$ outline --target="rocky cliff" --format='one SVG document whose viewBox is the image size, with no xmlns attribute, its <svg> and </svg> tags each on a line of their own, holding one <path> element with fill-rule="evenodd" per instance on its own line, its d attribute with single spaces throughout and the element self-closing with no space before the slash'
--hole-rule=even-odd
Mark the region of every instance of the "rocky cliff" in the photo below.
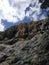
<svg viewBox="0 0 49 65">
<path fill-rule="evenodd" d="M 46 18 L 48 19 L 38 21 L 34 21 L 33 23 L 33 21 L 28 23 L 22 23 L 18 25 L 12 26 L 14 27 L 9 28 L 3 32 L 0 32 L 0 65 L 49 65 L 49 18 Z"/>
<path fill-rule="evenodd" d="M 44 7 L 45 9 L 49 7 L 49 0 L 40 0 L 38 1 L 43 2 L 41 6 L 42 10 Z"/>
</svg>

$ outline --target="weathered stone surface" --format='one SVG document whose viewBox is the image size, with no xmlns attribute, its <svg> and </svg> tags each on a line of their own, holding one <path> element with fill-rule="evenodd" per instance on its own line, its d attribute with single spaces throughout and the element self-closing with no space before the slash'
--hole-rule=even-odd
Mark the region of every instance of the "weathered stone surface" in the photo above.
<svg viewBox="0 0 49 65">
<path fill-rule="evenodd" d="M 6 61 L 4 60 L 8 57 L 4 54 L 0 53 L 0 63 L 4 61 Z"/>
<path fill-rule="evenodd" d="M 0 33 L 4 38 L 2 39 L 0 39 L 0 65 L 49 65 L 49 17 L 48 19 L 42 20 L 38 22 L 32 22 L 20 24 L 16 26 L 12 27 L 7 30 L 3 32 L 5 34 L 3 35 Z"/>
<path fill-rule="evenodd" d="M 44 32 L 48 27 L 49 30 L 49 21 L 48 23 L 49 19 L 48 17 L 46 20 L 40 20 L 42 21 L 38 22 L 39 21 L 35 22 L 23 23 L 16 26 L 14 26 L 4 31 L 5 32 L 0 32 L 0 43 L 6 43 L 4 44 L 8 43 L 6 44 L 11 43 L 12 44 L 21 39 L 25 39 L 23 40 L 28 39 L 32 39 L 30 38 L 34 37 L 34 34 L 35 36 L 38 32 L 42 32 L 40 33 Z M 3 40 L 3 41 L 2 42 L 2 40 Z"/>
</svg>

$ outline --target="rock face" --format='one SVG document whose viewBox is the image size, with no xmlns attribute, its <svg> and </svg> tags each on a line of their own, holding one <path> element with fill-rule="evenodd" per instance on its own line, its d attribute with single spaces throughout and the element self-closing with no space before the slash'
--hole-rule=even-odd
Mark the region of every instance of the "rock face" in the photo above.
<svg viewBox="0 0 49 65">
<path fill-rule="evenodd" d="M 23 23 L 20 24 L 16 26 L 14 26 L 4 31 L 5 32 L 0 32 L 0 65 L 49 65 L 49 18 L 47 18 L 47 19 L 35 22 Z"/>
<path fill-rule="evenodd" d="M 44 8 L 48 8 L 49 6 L 49 0 L 40 0 L 38 1 L 43 2 L 41 6 L 42 10 Z"/>
</svg>

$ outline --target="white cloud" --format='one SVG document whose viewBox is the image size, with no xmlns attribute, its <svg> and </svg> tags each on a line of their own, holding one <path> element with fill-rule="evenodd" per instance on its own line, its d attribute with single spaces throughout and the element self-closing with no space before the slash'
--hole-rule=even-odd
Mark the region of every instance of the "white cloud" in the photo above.
<svg viewBox="0 0 49 65">
<path fill-rule="evenodd" d="M 4 29 L 4 25 L 0 24 L 0 31 L 3 31 Z"/>
<path fill-rule="evenodd" d="M 45 19 L 47 17 L 47 11 L 46 11 L 46 8 L 45 11 L 43 10 L 40 7 L 41 6 L 41 3 L 39 3 L 39 0 L 33 0 L 33 2 L 30 3 L 32 4 L 32 7 L 30 7 L 30 10 L 26 12 L 26 16 L 31 18 L 31 16 L 34 21 L 41 20 L 41 19 Z M 47 9 L 48 10 L 48 9 Z M 45 12 L 46 11 L 46 12 Z"/>
<path fill-rule="evenodd" d="M 25 8 L 29 6 L 27 5 L 29 5 L 31 0 L 26 0 L 28 1 L 24 0 L 0 0 L 0 20 L 3 20 L 1 19 L 6 20 L 9 22 L 14 23 L 15 23 L 19 21 L 19 20 L 23 20 L 23 19 L 25 16 L 25 11 L 23 10 L 27 9 Z M 0 21 L 0 31 L 4 30 L 4 24 L 3 26 L 2 21 Z"/>
<path fill-rule="evenodd" d="M 42 12 L 40 8 L 41 3 L 39 3 L 39 0 L 0 0 L 0 30 L 4 30 L 4 26 L 5 26 L 2 22 L 1 20 L 4 19 L 2 20 L 6 20 L 11 23 L 15 23 L 19 21 L 21 21 L 26 17 L 24 16 L 31 17 L 31 19 L 36 20 L 40 19 L 45 18 L 44 12 L 40 17 L 39 19 L 39 16 Z M 25 11 L 28 6 L 30 9 L 31 10 L 27 11 L 26 15 L 25 12 Z M 30 4 L 32 4 L 32 7 L 29 7 Z M 33 13 L 33 14 L 32 15 L 32 13 Z"/>
<path fill-rule="evenodd" d="M 0 16 L 1 19 L 5 19 L 9 21 L 9 22 L 13 22 L 13 23 L 18 21 L 18 17 L 20 21 L 21 20 L 25 17 L 25 11 L 24 11 L 29 4 L 30 4 L 30 0 L 26 1 L 27 0 L 22 1 L 24 0 L 11 0 L 9 1 L 9 0 L 0 0 L 0 13 L 2 13 Z M 10 2 L 11 1 L 11 4 L 10 3 Z"/>
<path fill-rule="evenodd" d="M 2 22 L 1 21 L 0 19 L 0 31 L 3 31 L 4 30 L 4 26 Z"/>
</svg>

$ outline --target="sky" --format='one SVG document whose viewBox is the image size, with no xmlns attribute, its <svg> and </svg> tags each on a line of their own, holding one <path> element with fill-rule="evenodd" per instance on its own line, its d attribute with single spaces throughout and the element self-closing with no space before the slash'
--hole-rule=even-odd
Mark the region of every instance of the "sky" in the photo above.
<svg viewBox="0 0 49 65">
<path fill-rule="evenodd" d="M 40 2 L 39 4 L 39 0 L 0 0 L 0 31 L 3 31 L 7 28 L 11 26 L 17 24 L 15 23 L 19 23 L 21 22 L 19 21 L 24 22 L 22 21 L 27 22 L 32 20 L 35 21 L 43 19 L 47 17 L 47 13 L 48 9 L 42 9 L 40 8 L 41 4 Z"/>
</svg>

